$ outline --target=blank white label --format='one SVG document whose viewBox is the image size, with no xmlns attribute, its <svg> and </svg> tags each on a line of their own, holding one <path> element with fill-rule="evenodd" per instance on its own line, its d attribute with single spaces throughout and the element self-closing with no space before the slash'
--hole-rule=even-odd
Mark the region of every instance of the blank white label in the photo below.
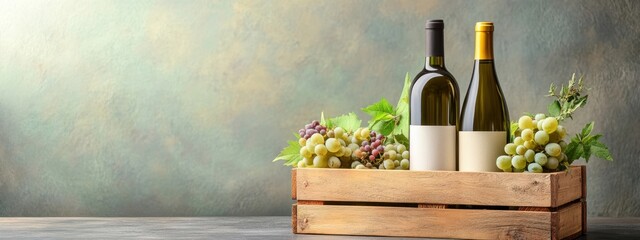
<svg viewBox="0 0 640 240">
<path fill-rule="evenodd" d="M 501 171 L 496 165 L 496 161 L 497 157 L 504 154 L 504 147 L 506 143 L 506 131 L 459 131 L 459 171 L 474 172 L 494 172 Z"/>
<path fill-rule="evenodd" d="M 456 126 L 433 126 L 411 125 L 410 128 L 410 170 L 433 170 L 456 171 Z"/>
</svg>

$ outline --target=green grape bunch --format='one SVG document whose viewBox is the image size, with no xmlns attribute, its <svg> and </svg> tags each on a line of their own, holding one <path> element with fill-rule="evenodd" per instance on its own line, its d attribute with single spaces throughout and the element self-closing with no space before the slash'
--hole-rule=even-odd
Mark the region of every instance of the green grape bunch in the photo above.
<svg viewBox="0 0 640 240">
<path fill-rule="evenodd" d="M 559 124 L 564 120 L 573 119 L 572 114 L 578 109 L 586 105 L 588 96 L 583 92 L 587 90 L 583 84 L 583 77 L 579 78 L 576 83 L 574 74 L 566 87 L 562 85 L 560 91 L 556 92 L 558 88 L 552 83 L 548 96 L 557 98 L 548 106 L 549 116 L 543 113 L 532 115 L 525 114 L 511 124 L 512 141 L 504 146 L 505 155 L 497 156 L 496 163 L 497 167 L 506 172 L 528 172 L 535 173 L 559 171 L 568 169 L 574 160 L 584 158 L 587 162 L 592 154 L 600 158 L 612 161 L 613 159 L 607 147 L 598 140 L 603 136 L 599 134 L 591 135 L 594 124 L 593 122 L 586 125 L 582 131 L 569 140 L 565 140 L 568 135 L 566 128 Z"/>
<path fill-rule="evenodd" d="M 563 140 L 567 134 L 566 128 L 559 124 L 556 117 L 547 117 L 544 113 L 539 113 L 533 118 L 526 115 L 519 118 L 517 125 L 517 129 L 514 133 L 515 138 L 512 143 L 509 143 L 504 146 L 505 155 L 499 156 L 496 161 L 496 165 L 502 170 L 506 172 L 522 172 L 526 171 L 536 173 L 543 172 L 545 169 L 549 171 L 566 168 L 569 160 L 565 153 L 567 143 Z"/>
<path fill-rule="evenodd" d="M 302 136 L 297 140 L 300 147 L 299 153 L 303 160 L 297 162 L 297 168 L 313 167 L 318 168 L 339 168 L 348 166 L 352 160 L 352 148 L 348 147 L 351 142 L 350 134 L 340 127 L 335 128 L 327 131 L 327 127 L 323 126 L 321 130 L 309 136 Z M 313 128 L 315 125 L 320 126 L 316 121 L 311 122 Z M 322 130 L 325 135 L 321 134 Z"/>
<path fill-rule="evenodd" d="M 390 143 L 385 146 L 379 145 L 374 150 L 380 153 L 380 155 L 376 156 L 375 160 L 371 161 L 371 154 L 368 160 L 366 156 L 362 156 L 361 160 L 354 161 L 352 164 L 352 168 L 359 169 L 358 165 L 363 165 L 359 168 L 365 168 L 387 170 L 409 170 L 410 164 L 409 156 L 409 152 L 405 145 L 400 143 L 394 142 L 395 143 Z M 362 148 L 355 151 L 363 152 Z"/>
<path fill-rule="evenodd" d="M 298 138 L 299 151 L 299 155 L 302 159 L 295 165 L 298 168 L 342 168 L 365 169 L 388 169 L 409 170 L 409 153 L 406 147 L 399 143 L 393 143 L 383 147 L 386 137 L 368 128 L 359 128 L 352 132 L 347 131 L 341 127 L 329 128 L 320 124 L 317 120 L 312 122 L 299 131 L 306 133 Z"/>
</svg>

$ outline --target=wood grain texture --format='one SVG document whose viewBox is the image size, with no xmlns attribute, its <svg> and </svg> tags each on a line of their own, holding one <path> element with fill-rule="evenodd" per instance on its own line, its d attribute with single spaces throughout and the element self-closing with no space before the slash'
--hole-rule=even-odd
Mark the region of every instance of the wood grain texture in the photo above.
<svg viewBox="0 0 640 240">
<path fill-rule="evenodd" d="M 345 169 L 297 169 L 296 184 L 296 195 L 298 200 L 335 201 L 406 203 L 482 205 L 493 206 L 515 206 L 544 207 L 555 207 L 579 198 L 581 194 L 581 186 L 580 167 L 573 167 L 570 173 L 563 172 L 544 174 L 523 174 L 483 172 L 412 171 L 349 170 Z M 566 194 L 567 196 L 555 196 L 559 194 Z M 555 187 L 556 191 L 551 190 Z"/>
<path fill-rule="evenodd" d="M 297 169 L 295 168 L 293 168 L 291 172 L 291 192 L 292 200 L 296 200 L 297 198 L 297 181 L 296 183 Z"/>
<path fill-rule="evenodd" d="M 583 194 L 583 187 L 582 166 L 574 166 L 567 172 L 560 172 L 551 174 L 551 186 L 552 207 L 557 207 L 565 204 L 575 200 L 581 198 Z"/>
<path fill-rule="evenodd" d="M 301 205 L 325 205 L 325 202 L 323 201 L 316 201 L 304 200 L 300 200 L 296 202 L 298 203 L 296 204 Z"/>
<path fill-rule="evenodd" d="M 551 213 L 545 212 L 533 212 L 498 210 L 472 210 L 394 207 L 320 205 L 298 205 L 297 218 L 297 233 L 380 236 L 415 237 L 453 238 L 498 239 L 547 239 L 551 237 Z"/>
<path fill-rule="evenodd" d="M 582 180 L 582 208 L 582 224 L 583 234 L 586 234 L 587 230 L 587 201 L 586 203 L 587 195 L 587 175 L 586 166 L 582 165 L 584 166 L 581 166 Z"/>
<path fill-rule="evenodd" d="M 563 239 L 567 238 L 571 236 L 580 235 L 582 232 L 582 202 L 577 202 L 570 205 L 559 210 L 555 216 L 557 219 L 557 239 Z"/>
<path fill-rule="evenodd" d="M 292 233 L 297 233 L 297 204 L 292 204 L 292 216 L 291 221 Z"/>
<path fill-rule="evenodd" d="M 586 199 L 587 195 L 587 174 L 586 165 L 581 165 L 580 168 L 582 179 L 582 198 Z"/>
<path fill-rule="evenodd" d="M 518 210 L 523 211 L 532 211 L 547 212 L 551 212 L 551 209 L 547 207 L 519 207 Z"/>
</svg>

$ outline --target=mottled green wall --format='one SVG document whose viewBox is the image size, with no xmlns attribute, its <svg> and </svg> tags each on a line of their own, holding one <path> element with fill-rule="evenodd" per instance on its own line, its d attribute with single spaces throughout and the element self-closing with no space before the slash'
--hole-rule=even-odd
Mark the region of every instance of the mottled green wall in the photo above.
<svg viewBox="0 0 640 240">
<path fill-rule="evenodd" d="M 475 21 L 495 21 L 497 71 L 513 118 L 523 111 L 543 111 L 548 100 L 540 98 L 550 83 L 566 80 L 572 72 L 584 73 L 593 89 L 587 110 L 576 115 L 577 120 L 567 125 L 574 131 L 589 119 L 597 121 L 596 131 L 607 133 L 604 141 L 612 147 L 617 162 L 592 161 L 588 169 L 589 215 L 640 216 L 639 110 L 640 44 L 640 1 L 236 1 L 0 1 L 0 216 L 174 216 L 197 215 L 286 215 L 290 213 L 290 169 L 270 162 L 294 131 L 324 111 L 331 115 L 354 111 L 382 97 L 397 99 L 405 71 L 415 75 L 423 61 L 423 20 L 442 17 L 445 21 L 447 66 L 456 77 L 464 93 L 469 82 L 473 55 L 473 28 Z"/>
</svg>

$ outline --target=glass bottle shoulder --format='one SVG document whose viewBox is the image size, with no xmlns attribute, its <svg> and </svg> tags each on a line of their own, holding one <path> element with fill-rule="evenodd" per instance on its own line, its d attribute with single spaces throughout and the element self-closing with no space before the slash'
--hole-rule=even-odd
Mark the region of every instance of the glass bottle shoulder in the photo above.
<svg viewBox="0 0 640 240">
<path fill-rule="evenodd" d="M 454 90 L 458 90 L 458 86 L 457 82 L 451 73 L 449 73 L 446 69 L 442 68 L 443 69 L 439 69 L 433 68 L 435 69 L 424 69 L 417 75 L 412 84 L 412 88 L 417 88 L 422 89 L 428 86 L 435 86 L 433 87 L 439 86 L 443 87 L 448 86 Z"/>
</svg>

